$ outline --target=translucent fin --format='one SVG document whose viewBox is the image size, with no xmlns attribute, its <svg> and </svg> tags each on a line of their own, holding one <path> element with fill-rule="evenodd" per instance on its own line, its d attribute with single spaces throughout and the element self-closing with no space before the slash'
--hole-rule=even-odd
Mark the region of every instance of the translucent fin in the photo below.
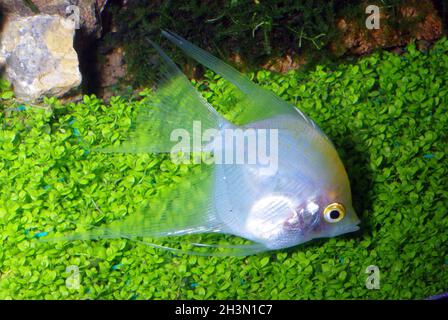
<svg viewBox="0 0 448 320">
<path fill-rule="evenodd" d="M 259 243 L 251 242 L 244 244 L 233 245 L 231 244 L 208 244 L 192 242 L 188 242 L 184 243 L 184 239 L 179 237 L 172 237 L 165 242 L 172 243 L 170 244 L 158 244 L 145 239 L 141 240 L 133 236 L 129 236 L 121 234 L 114 235 L 111 230 L 108 230 L 109 233 L 107 238 L 113 239 L 118 238 L 122 238 L 142 244 L 152 248 L 168 251 L 177 254 L 182 254 L 202 256 L 214 256 L 219 257 L 230 256 L 241 257 L 260 253 L 270 251 L 272 250 Z M 58 241 L 81 240 L 87 236 L 85 235 L 77 234 L 77 235 L 65 237 L 42 238 L 37 241 L 41 242 L 53 242 Z M 92 227 L 95 229 L 102 229 L 97 227 Z M 104 233 L 103 229 L 100 233 Z M 177 240 L 177 244 L 173 242 Z"/>
<path fill-rule="evenodd" d="M 150 152 L 159 153 L 170 152 L 175 144 L 179 142 L 176 138 L 172 142 L 171 135 L 176 129 L 184 129 L 188 131 L 190 135 L 190 143 L 195 139 L 193 129 L 192 131 L 193 121 L 200 121 L 202 130 L 213 128 L 218 128 L 220 123 L 225 120 L 214 110 L 196 90 L 185 76 L 159 46 L 148 40 L 158 53 L 161 60 L 157 67 L 161 70 L 158 79 L 158 88 L 153 96 L 146 98 L 143 107 L 139 110 L 131 131 L 129 140 L 125 142 L 120 146 L 115 146 L 103 149 L 97 149 L 97 151 L 106 152 L 115 152 L 138 153 Z M 197 131 L 199 135 L 201 131 Z"/>
<path fill-rule="evenodd" d="M 162 35 L 164 36 L 183 51 L 187 55 L 194 59 L 232 83 L 243 93 L 239 98 L 241 107 L 238 114 L 231 120 L 240 125 L 244 125 L 253 122 L 273 117 L 280 114 L 298 115 L 293 106 L 278 97 L 271 92 L 259 87 L 245 76 L 232 67 L 222 61 L 179 36 L 169 31 L 162 31 Z M 304 121 L 308 121 L 307 117 L 300 113 Z"/>
<path fill-rule="evenodd" d="M 223 232 L 223 226 L 217 219 L 214 210 L 214 167 L 207 165 L 198 165 L 193 167 L 187 175 L 182 177 L 179 182 L 159 187 L 157 191 L 149 200 L 149 205 L 121 220 L 114 221 L 110 225 L 102 227 L 89 226 L 90 230 L 76 232 L 62 237 L 47 238 L 48 241 L 73 240 L 81 240 L 115 238 L 150 237 L 154 238 L 168 236 L 210 232 Z M 82 227 L 82 223 L 77 223 L 78 227 Z"/>
<path fill-rule="evenodd" d="M 214 244 L 194 243 L 188 243 L 188 249 L 184 249 L 174 248 L 166 246 L 156 245 L 152 243 L 142 240 L 134 240 L 140 243 L 153 247 L 161 249 L 170 251 L 174 253 L 181 254 L 204 256 L 214 256 L 219 257 L 232 256 L 241 257 L 260 253 L 272 250 L 258 243 L 252 242 L 248 244 L 236 245 L 218 245 Z"/>
</svg>

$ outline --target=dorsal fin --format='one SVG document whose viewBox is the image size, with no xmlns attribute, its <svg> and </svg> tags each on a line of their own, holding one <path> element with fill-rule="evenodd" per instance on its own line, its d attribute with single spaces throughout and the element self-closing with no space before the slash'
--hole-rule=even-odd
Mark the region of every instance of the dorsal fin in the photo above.
<svg viewBox="0 0 448 320">
<path fill-rule="evenodd" d="M 132 129 L 129 134 L 129 139 L 120 145 L 96 150 L 104 152 L 144 153 L 148 152 L 159 153 L 169 153 L 177 142 L 172 140 L 172 133 L 179 129 L 189 130 L 190 138 L 190 143 L 196 138 L 201 139 L 192 135 L 197 133 L 191 130 L 194 121 L 199 121 L 203 129 L 218 128 L 225 121 L 200 94 L 176 65 L 163 51 L 157 44 L 148 39 L 149 42 L 157 52 L 160 59 L 158 67 L 159 73 L 157 84 L 157 90 L 142 101 L 136 118 L 134 119 Z"/>
<path fill-rule="evenodd" d="M 233 120 L 239 125 L 244 125 L 253 122 L 273 117 L 280 114 L 289 114 L 297 116 L 294 106 L 286 102 L 271 92 L 262 88 L 254 83 L 245 76 L 232 67 L 205 51 L 196 46 L 179 36 L 169 31 L 162 31 L 162 35 L 182 50 L 185 54 L 199 62 L 236 86 L 243 94 L 241 104 L 243 107 L 240 113 Z M 304 121 L 308 121 L 308 118 L 302 114 Z"/>
</svg>

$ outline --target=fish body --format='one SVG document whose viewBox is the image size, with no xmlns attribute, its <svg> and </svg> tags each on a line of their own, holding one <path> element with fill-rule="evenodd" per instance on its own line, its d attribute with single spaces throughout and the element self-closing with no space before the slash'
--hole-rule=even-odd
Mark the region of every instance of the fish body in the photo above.
<svg viewBox="0 0 448 320">
<path fill-rule="evenodd" d="M 311 120 L 305 127 L 302 123 L 302 115 L 298 112 L 297 117 L 280 115 L 269 119 L 247 124 L 244 128 L 255 129 L 278 129 L 278 164 L 274 171 L 267 165 L 254 164 L 234 165 L 216 165 L 214 196 L 216 212 L 222 226 L 220 231 L 249 239 L 270 249 L 280 249 L 297 245 L 316 238 L 331 237 L 358 230 L 359 221 L 351 204 L 350 187 L 346 172 L 331 142 Z M 326 221 L 323 215 L 323 209 L 333 203 L 343 203 L 346 209 L 344 220 L 336 224 Z"/>
<path fill-rule="evenodd" d="M 150 41 L 163 60 L 159 87 L 150 105 L 140 111 L 136 121 L 136 129 L 131 133 L 129 141 L 121 146 L 102 151 L 137 153 L 143 152 L 162 153 L 172 152 L 175 142 L 172 138 L 173 132 L 196 121 L 205 129 L 214 129 L 220 139 L 224 140 L 228 130 L 258 131 L 263 130 L 275 132 L 276 142 L 269 151 L 277 155 L 275 164 L 257 161 L 250 163 L 212 163 L 201 165 L 199 170 L 169 190 L 161 191 L 150 203 L 149 207 L 136 214 L 105 228 L 99 228 L 87 233 L 78 233 L 64 238 L 73 240 L 79 239 L 175 236 L 197 233 L 216 233 L 229 234 L 250 240 L 253 244 L 238 246 L 227 246 L 223 252 L 238 255 L 245 255 L 270 250 L 292 247 L 316 238 L 331 237 L 358 230 L 359 221 L 353 208 L 349 180 L 344 167 L 331 141 L 314 122 L 295 107 L 256 85 L 233 68 L 172 32 L 162 31 L 163 35 L 185 53 L 231 82 L 239 91 L 239 103 L 242 107 L 234 122 L 227 121 L 200 95 L 172 61 L 156 44 Z M 219 146 L 203 143 L 199 151 L 234 152 L 223 144 Z M 204 247 L 221 247 L 213 244 L 195 244 Z M 249 151 L 244 149 L 245 159 L 249 158 Z M 194 133 L 191 141 L 198 137 Z"/>
</svg>

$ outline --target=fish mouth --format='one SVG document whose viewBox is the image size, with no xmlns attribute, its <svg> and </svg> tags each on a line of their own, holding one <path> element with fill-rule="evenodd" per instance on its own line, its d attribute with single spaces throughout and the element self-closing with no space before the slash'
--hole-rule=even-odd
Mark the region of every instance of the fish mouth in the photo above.
<svg viewBox="0 0 448 320">
<path fill-rule="evenodd" d="M 356 231 L 360 230 L 360 226 L 361 221 L 355 216 L 356 217 L 349 217 L 349 219 L 348 220 L 344 222 L 344 224 L 338 227 L 336 227 L 336 229 L 332 236 L 336 236 L 348 233 L 356 232 Z"/>
<path fill-rule="evenodd" d="M 345 233 L 347 233 L 354 232 L 360 230 L 360 225 L 361 221 L 358 217 L 354 211 L 353 210 L 353 215 L 350 216 L 347 225 L 341 230 Z"/>
<path fill-rule="evenodd" d="M 339 228 L 328 234 L 323 236 L 321 235 L 316 236 L 315 238 L 328 237 L 335 237 L 343 235 L 349 233 L 355 232 L 359 230 L 360 230 L 359 222 L 354 222 L 356 223 L 351 223 Z"/>
<path fill-rule="evenodd" d="M 354 224 L 349 224 L 351 225 L 348 225 L 338 229 L 334 232 L 329 235 L 329 237 L 334 237 L 339 236 L 350 233 L 358 231 L 360 228 L 359 226 Z"/>
<path fill-rule="evenodd" d="M 349 233 L 354 232 L 360 230 L 360 228 L 358 224 L 354 225 L 353 225 L 345 227 L 342 231 L 342 233 Z"/>
<path fill-rule="evenodd" d="M 352 219 L 351 220 L 342 230 L 341 229 L 342 233 L 347 233 L 354 232 L 360 230 L 360 226 L 359 226 L 361 222 L 359 219 L 359 218 L 356 217 Z"/>
</svg>

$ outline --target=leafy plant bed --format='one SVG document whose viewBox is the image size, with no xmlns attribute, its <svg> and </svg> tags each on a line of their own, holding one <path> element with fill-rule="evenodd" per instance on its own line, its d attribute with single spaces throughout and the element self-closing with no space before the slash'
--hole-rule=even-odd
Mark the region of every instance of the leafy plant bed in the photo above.
<svg viewBox="0 0 448 320">
<path fill-rule="evenodd" d="M 357 233 L 330 239 L 324 239 L 286 250 L 245 257 L 209 257 L 180 255 L 150 247 L 140 242 L 125 239 L 47 243 L 38 240 L 49 236 L 73 231 L 76 223 L 99 226 L 120 219 L 140 208 L 156 189 L 180 179 L 188 167 L 173 165 L 167 157 L 148 154 L 108 154 L 93 152 L 92 148 L 125 140 L 137 108 L 145 102 L 151 90 L 144 90 L 139 97 L 113 97 L 108 105 L 93 96 L 85 96 L 82 102 L 63 105 L 54 98 L 44 100 L 43 109 L 16 103 L 5 83 L 1 83 L 0 124 L 0 299 L 177 299 L 181 298 L 256 299 L 332 299 L 336 298 L 389 299 L 424 298 L 447 290 L 448 284 L 448 161 L 446 152 L 448 148 L 448 40 L 443 38 L 429 52 L 421 53 L 411 44 L 402 57 L 386 52 L 373 54 L 356 62 L 329 69 L 319 66 L 308 72 L 290 72 L 284 75 L 261 71 L 252 76 L 256 82 L 298 106 L 318 124 L 334 142 L 348 171 L 353 191 L 354 205 L 362 221 L 361 230 Z M 232 112 L 231 85 L 208 71 L 204 80 L 194 84 L 209 102 L 231 120 Z M 380 289 L 366 289 L 366 267 L 376 265 L 380 272 Z M 184 245 L 189 239 L 181 238 L 169 242 Z"/>
</svg>

